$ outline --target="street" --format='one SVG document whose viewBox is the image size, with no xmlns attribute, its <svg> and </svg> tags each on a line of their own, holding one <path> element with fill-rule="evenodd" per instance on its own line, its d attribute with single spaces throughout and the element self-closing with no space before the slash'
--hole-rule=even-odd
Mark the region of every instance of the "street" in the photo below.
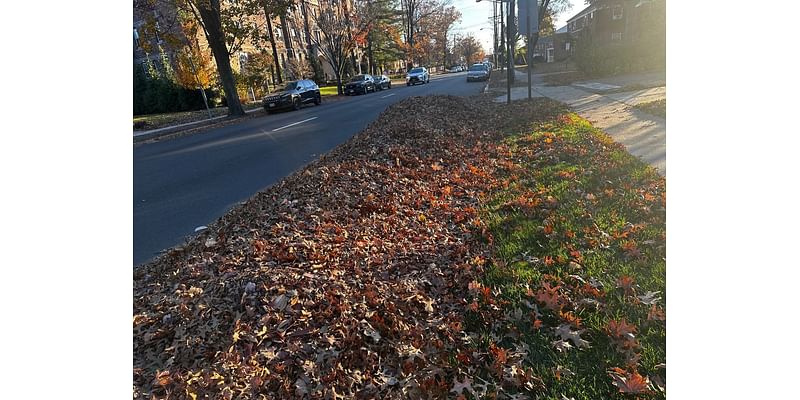
<svg viewBox="0 0 800 400">
<path fill-rule="evenodd" d="M 411 86 L 393 85 L 392 89 L 325 103 L 319 106 L 306 106 L 298 111 L 266 115 L 184 137 L 134 146 L 134 266 L 147 262 L 164 250 L 181 243 L 199 226 L 210 224 L 235 205 L 284 177 L 345 141 L 368 125 L 387 107 L 407 97 L 440 94 L 467 96 L 479 94 L 484 89 L 485 83 L 467 83 L 465 72 L 431 77 L 430 84 Z"/>
</svg>

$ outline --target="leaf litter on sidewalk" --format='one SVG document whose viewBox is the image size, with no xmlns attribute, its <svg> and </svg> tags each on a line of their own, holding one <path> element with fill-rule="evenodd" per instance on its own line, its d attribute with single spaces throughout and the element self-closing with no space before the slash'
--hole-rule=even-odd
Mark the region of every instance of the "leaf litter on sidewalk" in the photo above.
<svg viewBox="0 0 800 400">
<path fill-rule="evenodd" d="M 630 317 L 600 328 L 589 320 L 605 311 L 613 282 L 572 270 L 573 279 L 553 272 L 549 278 L 517 277 L 512 283 L 496 278 L 504 270 L 505 240 L 492 226 L 492 206 L 510 185 L 508 171 L 518 160 L 507 150 L 507 135 L 565 114 L 560 104 L 545 100 L 502 107 L 480 100 L 443 96 L 406 99 L 388 108 L 373 124 L 341 146 L 234 209 L 183 246 L 134 271 L 134 397 L 141 398 L 530 398 L 581 394 L 560 392 L 559 380 L 582 381 L 584 370 L 544 361 L 580 352 L 628 351 L 627 360 L 638 360 L 637 328 Z M 599 389 L 610 396 L 652 396 L 654 386 L 631 365 L 608 365 L 596 359 L 604 380 Z M 632 286 L 624 301 L 640 303 L 647 315 L 664 316 L 658 301 L 664 287 L 648 287 L 646 292 Z M 520 207 L 532 221 L 540 217 L 538 209 L 557 211 L 560 201 L 540 194 L 518 197 L 511 207 Z M 537 256 L 528 251 L 521 258 L 557 268 L 567 262 L 558 254 Z M 627 256 L 643 244 L 620 251 Z M 538 331 L 546 347 L 539 348 Z M 553 150 L 543 158 L 559 156 Z"/>
</svg>

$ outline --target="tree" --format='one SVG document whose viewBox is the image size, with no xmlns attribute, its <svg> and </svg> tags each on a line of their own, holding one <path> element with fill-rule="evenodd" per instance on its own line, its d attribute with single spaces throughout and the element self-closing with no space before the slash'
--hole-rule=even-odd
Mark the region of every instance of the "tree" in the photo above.
<svg viewBox="0 0 800 400">
<path fill-rule="evenodd" d="M 348 14 L 345 10 L 335 8 L 329 3 L 325 3 L 317 15 L 313 18 L 320 32 L 318 36 L 312 36 L 312 41 L 318 48 L 334 72 L 338 93 L 343 95 L 342 80 L 345 70 L 348 66 L 349 58 L 356 46 L 356 41 L 353 37 L 357 37 L 364 32 L 351 32 L 352 25 L 349 21 L 352 16 Z"/>
<path fill-rule="evenodd" d="M 569 0 L 541 0 L 538 11 L 538 25 L 540 29 L 539 33 L 534 33 L 530 39 L 533 43 L 528 43 L 526 38 L 526 46 L 532 46 L 534 49 L 540 36 L 544 36 L 548 33 L 552 33 L 553 29 L 553 21 L 557 15 L 563 12 L 568 11 L 571 7 Z M 588 2 L 591 0 L 585 0 Z"/>
<path fill-rule="evenodd" d="M 245 39 L 255 27 L 251 22 L 246 19 L 249 13 L 243 8 L 250 4 L 246 2 L 226 2 L 225 6 L 221 5 L 221 0 L 162 0 L 182 14 L 191 15 L 202 30 L 212 52 L 216 65 L 218 73 L 226 98 L 230 116 L 241 116 L 245 114 L 236 89 L 236 81 L 230 63 L 230 55 L 239 50 Z M 155 3 L 155 0 L 145 2 Z"/>
<path fill-rule="evenodd" d="M 356 25 L 358 30 L 366 31 L 365 42 L 370 74 L 378 74 L 378 66 L 383 64 L 390 60 L 396 60 L 399 56 L 399 44 L 398 26 L 401 14 L 397 9 L 397 0 L 356 0 L 355 5 Z"/>
<path fill-rule="evenodd" d="M 453 6 L 446 6 L 442 5 L 438 12 L 432 14 L 429 18 L 430 22 L 428 32 L 435 43 L 434 47 L 441 50 L 441 64 L 446 67 L 447 63 L 448 46 L 449 42 L 447 35 L 454 23 L 460 20 L 462 14 Z"/>
<path fill-rule="evenodd" d="M 308 78 L 313 75 L 313 70 L 310 63 L 305 59 L 301 59 L 293 58 L 288 61 L 287 66 L 287 72 L 291 79 L 303 79 Z"/>
<path fill-rule="evenodd" d="M 265 16 L 268 33 L 266 37 L 271 46 L 272 54 L 277 77 L 278 83 L 283 83 L 283 76 L 280 61 L 278 57 L 277 47 L 275 37 L 275 30 L 272 24 L 272 18 L 278 15 L 281 20 L 283 30 L 282 34 L 287 41 L 288 39 L 286 32 L 285 16 L 289 9 L 295 4 L 295 0 L 257 0 L 260 4 Z M 287 46 L 285 42 L 284 44 L 288 50 L 291 45 Z"/>
<path fill-rule="evenodd" d="M 459 41 L 457 43 L 455 51 L 457 51 L 460 56 L 463 56 L 467 64 L 471 64 L 478 61 L 482 58 L 483 50 L 479 40 L 470 34 Z"/>
<path fill-rule="evenodd" d="M 419 36 L 426 36 L 430 37 L 430 33 L 421 28 L 420 24 L 428 18 L 437 13 L 442 11 L 444 6 L 450 5 L 450 0 L 402 0 L 401 4 L 403 29 L 405 36 L 406 47 L 407 69 L 414 65 L 415 57 L 419 56 L 420 51 L 430 54 L 430 43 L 419 43 L 425 41 L 417 40 Z"/>
<path fill-rule="evenodd" d="M 251 87 L 260 88 L 265 91 L 268 91 L 268 87 L 270 72 L 274 66 L 274 61 L 272 57 L 265 52 L 257 53 L 250 56 L 242 72 L 242 78 L 247 85 Z"/>
</svg>

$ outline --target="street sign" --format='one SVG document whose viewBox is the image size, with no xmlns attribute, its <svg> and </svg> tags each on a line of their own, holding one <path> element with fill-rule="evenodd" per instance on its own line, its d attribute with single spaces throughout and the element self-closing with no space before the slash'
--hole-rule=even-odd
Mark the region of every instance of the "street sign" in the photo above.
<svg viewBox="0 0 800 400">
<path fill-rule="evenodd" d="M 538 24 L 539 19 L 538 16 L 538 0 L 517 0 L 518 6 L 518 32 L 523 36 L 527 31 L 526 20 L 527 22 L 526 14 L 529 5 L 531 9 L 530 15 L 531 27 L 530 31 L 532 34 L 537 33 L 539 29 Z"/>
</svg>

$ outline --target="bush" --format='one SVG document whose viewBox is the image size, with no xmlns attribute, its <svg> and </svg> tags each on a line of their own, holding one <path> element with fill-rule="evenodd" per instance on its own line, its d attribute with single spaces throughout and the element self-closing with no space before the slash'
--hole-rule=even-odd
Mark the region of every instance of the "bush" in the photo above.
<svg viewBox="0 0 800 400">
<path fill-rule="evenodd" d="M 183 87 L 170 80 L 161 77 L 157 78 L 150 78 L 139 68 L 134 69 L 134 105 L 133 114 L 138 115 L 175 112 L 201 110 L 205 108 L 202 95 L 198 90 Z M 206 89 L 209 105 L 215 104 L 217 98 L 222 97 L 218 92 Z"/>
</svg>

